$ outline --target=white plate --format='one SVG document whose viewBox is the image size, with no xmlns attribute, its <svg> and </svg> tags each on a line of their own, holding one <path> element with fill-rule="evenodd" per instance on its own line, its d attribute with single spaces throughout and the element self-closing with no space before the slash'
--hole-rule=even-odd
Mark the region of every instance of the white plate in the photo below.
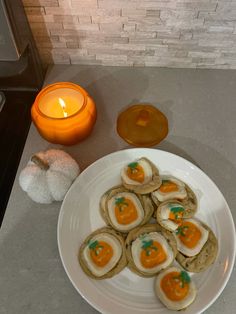
<svg viewBox="0 0 236 314">
<path fill-rule="evenodd" d="M 198 289 L 198 294 L 196 300 L 184 313 L 200 313 L 210 306 L 217 298 L 223 290 L 230 276 L 233 267 L 235 256 L 235 232 L 233 220 L 228 206 L 222 194 L 209 177 L 193 164 L 179 156 L 155 149 L 142 149 L 136 148 L 115 152 L 98 160 L 82 172 L 71 187 L 64 200 L 61 209 L 58 222 L 58 246 L 63 265 L 68 276 L 76 289 L 91 305 L 102 313 L 123 314 L 144 314 L 171 313 L 155 298 L 153 290 L 153 278 L 142 278 L 134 274 L 126 268 L 116 276 L 111 279 L 98 281 L 90 279 L 82 270 L 77 259 L 77 254 L 80 246 L 85 237 L 95 230 L 105 225 L 99 213 L 99 201 L 102 194 L 111 187 L 120 183 L 120 171 L 123 166 L 137 158 L 143 156 L 148 158 L 158 166 L 161 174 L 170 173 L 188 183 L 197 194 L 199 205 L 197 216 L 211 227 L 219 242 L 219 252 L 216 262 L 205 272 L 192 275 Z"/>
</svg>

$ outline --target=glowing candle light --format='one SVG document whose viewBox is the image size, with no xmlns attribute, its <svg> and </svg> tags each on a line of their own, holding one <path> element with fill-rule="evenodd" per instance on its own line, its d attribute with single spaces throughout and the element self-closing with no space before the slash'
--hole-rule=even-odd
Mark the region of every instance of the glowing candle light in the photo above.
<svg viewBox="0 0 236 314">
<path fill-rule="evenodd" d="M 68 83 L 55 83 L 44 88 L 37 96 L 32 108 L 31 113 L 32 119 L 40 134 L 50 142 L 67 145 L 71 145 L 80 141 L 89 135 L 96 120 L 96 108 L 93 100 L 83 88 L 75 84 L 67 82 Z"/>
<path fill-rule="evenodd" d="M 65 112 L 66 106 L 66 105 L 63 99 L 59 97 L 59 102 L 62 108 L 64 117 L 67 117 L 68 115 L 66 111 Z"/>
</svg>

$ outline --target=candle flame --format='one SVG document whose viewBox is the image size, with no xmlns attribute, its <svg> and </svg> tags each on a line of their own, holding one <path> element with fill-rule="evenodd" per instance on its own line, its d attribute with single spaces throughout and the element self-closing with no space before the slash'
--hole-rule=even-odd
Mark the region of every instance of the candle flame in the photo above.
<svg viewBox="0 0 236 314">
<path fill-rule="evenodd" d="M 61 98 L 59 96 L 59 103 L 62 108 L 64 117 L 67 117 L 68 115 L 69 114 L 65 111 L 66 107 L 65 101 Z"/>
</svg>

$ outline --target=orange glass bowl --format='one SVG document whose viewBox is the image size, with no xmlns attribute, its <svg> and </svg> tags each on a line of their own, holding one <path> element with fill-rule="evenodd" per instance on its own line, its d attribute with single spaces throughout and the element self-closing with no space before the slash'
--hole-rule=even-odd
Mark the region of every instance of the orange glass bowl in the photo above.
<svg viewBox="0 0 236 314">
<path fill-rule="evenodd" d="M 51 143 L 66 145 L 73 145 L 85 139 L 91 132 L 96 121 L 96 107 L 93 100 L 83 88 L 76 84 L 68 82 L 59 82 L 47 86 L 39 92 L 31 109 L 31 114 L 32 120 L 41 136 Z"/>
</svg>

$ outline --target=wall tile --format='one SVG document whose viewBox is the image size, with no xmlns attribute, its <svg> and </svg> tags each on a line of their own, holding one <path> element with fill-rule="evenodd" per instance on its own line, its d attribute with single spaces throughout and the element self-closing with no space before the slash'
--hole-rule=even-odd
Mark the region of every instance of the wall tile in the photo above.
<svg viewBox="0 0 236 314">
<path fill-rule="evenodd" d="M 87 64 L 138 66 L 157 66 L 203 68 L 236 68 L 236 1 L 222 0 L 95 0 L 23 0 L 26 13 L 42 59 L 44 63 Z"/>
</svg>

